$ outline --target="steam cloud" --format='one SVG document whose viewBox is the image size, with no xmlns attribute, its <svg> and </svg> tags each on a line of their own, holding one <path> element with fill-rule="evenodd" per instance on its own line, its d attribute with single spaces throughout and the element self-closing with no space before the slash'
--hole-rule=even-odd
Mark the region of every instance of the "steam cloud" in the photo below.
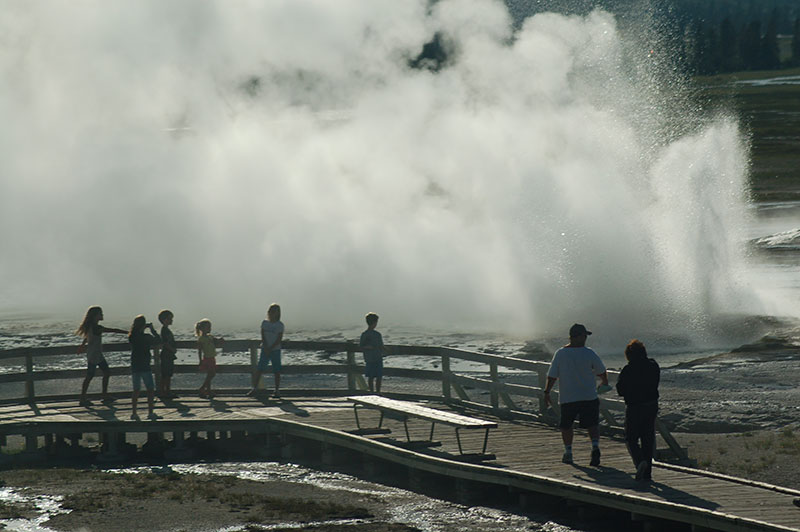
<svg viewBox="0 0 800 532">
<path fill-rule="evenodd" d="M 689 114 L 664 95 L 656 61 L 638 44 L 624 39 L 610 14 L 597 11 L 585 17 L 537 14 L 515 31 L 504 3 L 488 0 L 370 0 L 266 2 L 176 1 L 99 2 L 25 2 L 6 5 L 0 25 L 0 112 L 5 119 L 0 146 L 1 307 L 69 313 L 78 318 L 89 304 L 102 304 L 110 315 L 154 314 L 169 306 L 187 322 L 208 316 L 217 323 L 256 324 L 272 301 L 280 302 L 292 326 L 358 324 L 366 311 L 376 311 L 391 323 L 455 329 L 476 328 L 560 335 L 575 320 L 608 330 L 693 326 L 720 312 L 755 311 L 757 305 L 741 277 L 747 150 L 734 120 Z M 449 55 L 439 70 L 408 66 L 438 33 Z"/>
</svg>

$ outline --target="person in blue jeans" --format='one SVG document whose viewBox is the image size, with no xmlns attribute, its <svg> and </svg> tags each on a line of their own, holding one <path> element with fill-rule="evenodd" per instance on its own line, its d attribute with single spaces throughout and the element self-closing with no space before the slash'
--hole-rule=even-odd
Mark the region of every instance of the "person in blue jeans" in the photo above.
<svg viewBox="0 0 800 532">
<path fill-rule="evenodd" d="M 382 382 L 384 346 L 381 334 L 376 329 L 379 317 L 376 313 L 368 313 L 366 316 L 366 321 L 368 328 L 361 334 L 359 345 L 362 349 L 365 362 L 365 376 L 368 380 L 368 384 L 370 392 L 376 392 L 380 395 Z"/>
<path fill-rule="evenodd" d="M 148 418 L 154 420 L 159 418 L 154 411 L 154 382 L 151 370 L 151 348 L 160 342 L 160 338 L 152 323 L 148 323 L 143 315 L 138 315 L 134 320 L 129 333 L 129 341 L 131 345 L 131 369 L 133 389 L 132 400 L 132 409 L 131 420 L 138 420 L 137 407 L 138 398 L 141 388 L 143 382 L 147 390 L 148 410 Z M 146 327 L 150 329 L 151 335 L 145 332 Z"/>
<path fill-rule="evenodd" d="M 641 341 L 634 339 L 625 347 L 626 366 L 621 370 L 616 386 L 618 394 L 624 398 L 626 405 L 624 430 L 627 448 L 636 468 L 635 480 L 640 481 L 651 481 L 652 462 L 655 446 L 655 423 L 658 409 L 660 369 L 656 361 L 648 357 L 645 346 Z"/>
<path fill-rule="evenodd" d="M 273 398 L 280 398 L 280 375 L 282 366 L 281 357 L 281 343 L 284 331 L 284 325 L 281 321 L 281 309 L 278 304 L 274 303 L 268 309 L 266 318 L 261 322 L 261 351 L 258 363 L 257 368 L 253 375 L 252 382 L 253 387 L 248 394 L 251 396 L 256 394 L 259 383 L 263 373 L 269 370 L 271 364 L 274 377 L 274 387 Z"/>
</svg>

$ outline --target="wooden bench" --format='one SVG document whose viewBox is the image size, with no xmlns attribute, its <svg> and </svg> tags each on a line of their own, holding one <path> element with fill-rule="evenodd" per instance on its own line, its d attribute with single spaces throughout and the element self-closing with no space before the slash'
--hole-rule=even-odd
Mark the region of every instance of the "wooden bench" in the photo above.
<svg viewBox="0 0 800 532">
<path fill-rule="evenodd" d="M 407 440 L 411 442 L 407 422 L 409 418 L 417 418 L 432 422 L 429 440 L 433 442 L 434 430 L 436 423 L 454 426 L 460 455 L 464 455 L 459 433 L 460 429 L 485 429 L 482 452 L 485 456 L 487 446 L 489 430 L 497 427 L 497 423 L 430 408 L 416 403 L 401 401 L 375 395 L 347 396 L 347 400 L 353 403 L 356 422 L 358 429 L 362 429 L 358 415 L 358 408 L 376 409 L 380 411 L 379 429 L 382 425 L 384 415 L 402 420 L 404 424 Z"/>
</svg>

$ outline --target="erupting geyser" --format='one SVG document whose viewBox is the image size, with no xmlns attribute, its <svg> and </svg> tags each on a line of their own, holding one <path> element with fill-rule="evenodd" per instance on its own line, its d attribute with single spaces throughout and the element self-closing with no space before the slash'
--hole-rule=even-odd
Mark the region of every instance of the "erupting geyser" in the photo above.
<svg viewBox="0 0 800 532">
<path fill-rule="evenodd" d="M 302 0 L 230 6 L 227 2 L 83 2 L 80 8 L 61 3 L 27 2 L 6 6 L 0 26 L 0 108 L 5 124 L 0 161 L 1 294 L 4 307 L 69 312 L 77 318 L 91 304 L 132 315 L 169 306 L 189 321 L 206 316 L 217 322 L 257 324 L 269 303 L 279 300 L 291 325 L 360 323 L 364 312 L 375 309 L 387 323 L 457 328 L 508 329 L 531 333 L 563 332 L 566 324 L 579 320 L 605 331 L 700 328 L 718 313 L 758 312 L 754 296 L 740 279 L 748 151 L 734 120 L 701 115 L 657 80 L 669 79 L 641 45 L 623 36 L 611 15 L 598 11 L 581 18 L 541 13 L 515 29 L 504 3 L 488 0 L 314 2 Z M 414 60 L 435 35 L 447 57 L 432 65 Z"/>
</svg>

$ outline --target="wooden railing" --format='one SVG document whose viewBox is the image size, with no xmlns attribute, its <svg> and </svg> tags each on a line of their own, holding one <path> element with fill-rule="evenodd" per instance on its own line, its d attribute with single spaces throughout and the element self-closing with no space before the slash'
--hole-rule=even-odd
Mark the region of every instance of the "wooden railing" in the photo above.
<svg viewBox="0 0 800 532">
<path fill-rule="evenodd" d="M 442 394 L 432 397 L 448 403 L 489 411 L 501 416 L 553 419 L 558 415 L 557 390 L 553 392 L 553 410 L 546 406 L 543 393 L 549 363 L 435 346 L 388 345 L 387 350 L 388 360 L 411 356 L 434 358 L 440 365 L 440 370 L 420 369 L 387 366 L 383 369 L 385 377 L 397 377 L 426 381 L 440 381 Z M 69 379 L 83 379 L 86 369 L 56 370 L 35 370 L 35 359 L 46 357 L 79 357 L 85 361 L 85 355 L 77 355 L 75 345 L 37 348 L 22 348 L 0 351 L 0 365 L 14 359 L 24 359 L 24 372 L 0 373 L 0 386 L 10 383 L 24 383 L 24 396 L 2 399 L 3 403 L 31 403 L 74 396 L 36 394 L 36 382 Z M 285 341 L 281 343 L 283 351 L 310 351 L 347 354 L 344 363 L 283 365 L 282 375 L 346 375 L 347 388 L 336 392 L 351 394 L 365 391 L 367 387 L 363 377 L 363 366 L 357 362 L 355 354 L 362 351 L 357 344 L 349 342 Z M 250 353 L 250 364 L 218 364 L 217 373 L 250 375 L 257 361 L 260 342 L 256 340 L 226 340 L 222 348 L 223 353 Z M 601 415 L 609 428 L 622 429 L 624 402 L 612 396 L 601 396 Z M 688 456 L 663 424 L 657 421 L 657 427 L 666 444 L 679 460 L 687 460 Z M 536 375 L 531 384 L 515 384 L 504 382 L 509 374 L 500 369 L 521 371 Z M 471 371 L 471 376 L 452 371 L 453 361 L 469 361 L 486 367 L 486 371 Z M 131 352 L 129 343 L 103 345 L 104 353 Z M 175 374 L 197 373 L 197 364 L 175 364 Z M 128 366 L 111 367 L 112 376 L 128 375 L 131 370 Z M 532 398 L 537 403 L 534 408 L 525 408 L 516 398 Z M 196 349 L 196 341 L 178 341 L 178 349 Z M 482 391 L 490 399 L 488 404 L 479 402 L 472 390 Z M 412 393 L 385 393 L 399 397 L 420 396 Z M 609 371 L 609 379 L 613 384 L 619 372 Z M 158 368 L 158 353 L 156 349 L 154 370 Z M 159 371 L 154 371 L 156 381 L 160 378 Z M 244 382 L 250 384 L 249 376 Z"/>
</svg>

